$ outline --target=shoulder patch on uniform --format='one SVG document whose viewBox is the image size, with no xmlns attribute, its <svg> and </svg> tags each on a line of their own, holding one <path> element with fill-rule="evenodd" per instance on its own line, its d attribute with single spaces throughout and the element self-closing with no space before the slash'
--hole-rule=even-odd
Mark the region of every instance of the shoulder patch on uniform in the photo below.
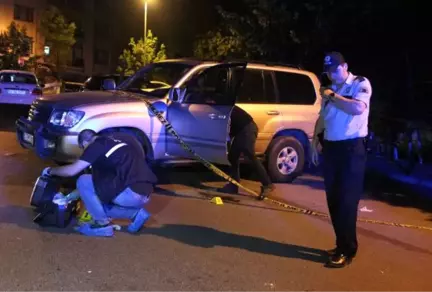
<svg viewBox="0 0 432 292">
<path fill-rule="evenodd" d="M 361 76 L 357 76 L 354 80 L 355 81 L 362 82 L 366 80 L 366 78 Z"/>
</svg>

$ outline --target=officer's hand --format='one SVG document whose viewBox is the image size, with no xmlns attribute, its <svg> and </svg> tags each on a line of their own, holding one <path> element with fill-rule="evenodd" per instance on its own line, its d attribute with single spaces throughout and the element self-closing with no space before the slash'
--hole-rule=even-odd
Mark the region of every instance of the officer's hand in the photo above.
<svg viewBox="0 0 432 292">
<path fill-rule="evenodd" d="M 42 176 L 50 176 L 50 173 L 51 167 L 48 167 L 44 169 L 42 173 Z"/>
<path fill-rule="evenodd" d="M 318 166 L 319 162 L 319 158 L 318 145 L 319 143 L 318 139 L 314 138 L 313 142 L 312 140 L 311 150 L 311 154 L 310 152 L 311 158 L 311 162 L 316 166 Z"/>
<path fill-rule="evenodd" d="M 324 91 L 329 88 L 327 87 L 322 86 L 321 88 L 320 86 L 320 90 L 318 91 L 320 91 L 320 95 L 323 97 L 325 97 Z"/>
<path fill-rule="evenodd" d="M 329 96 L 332 94 L 335 94 L 333 90 L 329 89 L 327 89 L 324 91 L 324 95 Z"/>
<path fill-rule="evenodd" d="M 334 91 L 333 90 L 326 87 L 321 87 L 320 90 L 320 94 L 321 94 L 323 98 L 328 98 L 330 94 L 334 93 Z"/>
</svg>

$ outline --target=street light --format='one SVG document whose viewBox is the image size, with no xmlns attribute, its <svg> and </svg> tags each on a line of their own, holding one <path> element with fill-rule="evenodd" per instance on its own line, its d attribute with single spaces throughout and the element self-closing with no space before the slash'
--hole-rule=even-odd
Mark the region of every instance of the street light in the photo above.
<svg viewBox="0 0 432 292">
<path fill-rule="evenodd" d="M 146 41 L 147 35 L 147 20 L 148 4 L 148 0 L 144 0 L 144 42 Z"/>
<path fill-rule="evenodd" d="M 148 15 L 147 17 L 148 13 L 148 5 L 149 1 L 151 3 L 155 2 L 152 0 L 143 0 L 144 6 L 144 41 L 146 41 L 147 37 L 147 21 Z"/>
</svg>

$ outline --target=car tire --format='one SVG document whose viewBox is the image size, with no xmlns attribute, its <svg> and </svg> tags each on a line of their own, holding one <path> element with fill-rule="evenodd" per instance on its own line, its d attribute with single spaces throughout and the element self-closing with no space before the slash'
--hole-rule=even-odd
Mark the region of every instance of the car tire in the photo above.
<svg viewBox="0 0 432 292">
<path fill-rule="evenodd" d="M 303 145 L 294 137 L 278 137 L 271 142 L 267 155 L 267 167 L 269 175 L 272 181 L 276 183 L 292 183 L 296 178 L 302 174 L 305 161 L 305 153 Z"/>
</svg>

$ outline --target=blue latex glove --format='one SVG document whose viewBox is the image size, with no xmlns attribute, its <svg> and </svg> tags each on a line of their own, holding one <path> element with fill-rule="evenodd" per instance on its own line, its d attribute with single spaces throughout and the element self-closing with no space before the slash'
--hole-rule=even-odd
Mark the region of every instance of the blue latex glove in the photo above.
<svg viewBox="0 0 432 292">
<path fill-rule="evenodd" d="M 57 193 L 54 197 L 53 199 L 53 203 L 57 205 L 68 205 L 68 202 L 65 197 L 62 193 Z"/>
<path fill-rule="evenodd" d="M 50 173 L 51 167 L 48 167 L 44 169 L 42 173 L 42 176 L 50 176 Z"/>
</svg>

